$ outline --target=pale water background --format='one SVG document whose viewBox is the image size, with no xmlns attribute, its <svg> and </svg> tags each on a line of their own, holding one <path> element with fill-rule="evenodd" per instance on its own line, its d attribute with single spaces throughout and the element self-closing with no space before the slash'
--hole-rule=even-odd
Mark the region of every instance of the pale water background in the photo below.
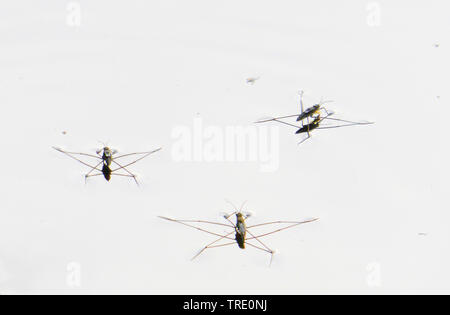
<svg viewBox="0 0 450 315">
<path fill-rule="evenodd" d="M 273 294 L 330 293 L 450 293 L 449 214 L 448 190 L 449 40 L 449 1 L 143 1 L 1 1 L 0 5 L 0 132 L 1 152 L 0 211 L 0 294 L 28 293 Z M 299 90 L 304 89 L 307 106 L 323 98 L 335 100 L 327 106 L 344 118 L 376 121 L 375 125 L 314 133 L 313 139 L 298 148 L 294 130 L 279 126 L 278 166 L 275 172 L 261 172 L 259 162 L 174 162 L 172 132 L 180 126 L 191 128 L 197 118 L 207 127 L 247 126 L 262 116 L 297 112 Z M 190 258 L 213 237 L 158 219 L 157 215 L 220 221 L 219 212 L 232 210 L 223 200 L 228 199 L 238 204 L 248 199 L 247 209 L 257 214 L 248 222 L 319 217 L 321 221 L 270 236 L 263 240 L 278 251 L 270 268 L 268 255 L 252 249 L 241 251 L 236 246 L 211 250 L 191 263 Z M 131 180 L 115 178 L 109 183 L 98 177 L 84 185 L 84 166 L 51 149 L 52 145 L 75 151 L 92 152 L 100 146 L 99 139 L 124 152 L 148 150 L 163 146 L 164 150 L 129 168 L 142 176 L 140 189 Z M 260 77 L 253 86 L 246 83 L 248 77 Z"/>
</svg>

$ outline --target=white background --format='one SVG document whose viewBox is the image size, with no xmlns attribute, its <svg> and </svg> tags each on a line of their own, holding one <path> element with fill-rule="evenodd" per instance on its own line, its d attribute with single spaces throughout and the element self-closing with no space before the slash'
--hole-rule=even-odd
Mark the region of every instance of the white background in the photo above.
<svg viewBox="0 0 450 315">
<path fill-rule="evenodd" d="M 324 293 L 450 293 L 450 279 L 448 183 L 448 107 L 450 6 L 447 1 L 166 1 L 77 1 L 81 9 L 80 25 L 70 26 L 69 1 L 10 1 L 0 3 L 0 139 L 1 143 L 0 220 L 0 294 L 21 293 L 278 294 Z M 298 138 L 289 127 L 280 126 L 279 171 L 262 173 L 257 162 L 173 162 L 171 131 L 178 125 L 192 126 L 194 118 L 200 116 L 205 124 L 216 126 L 247 125 L 264 115 L 290 114 L 298 110 L 298 93 L 303 88 L 307 106 L 323 98 L 335 100 L 328 107 L 346 118 L 376 121 L 376 125 L 318 132 L 305 145 L 297 146 Z M 213 237 L 157 218 L 157 214 L 181 218 L 220 220 L 220 211 L 232 211 L 225 198 L 239 204 L 248 199 L 246 210 L 257 213 L 249 222 L 319 217 L 321 221 L 279 233 L 263 240 L 278 251 L 270 268 L 268 255 L 254 249 L 240 250 L 237 246 L 211 250 L 191 263 L 190 258 Z M 114 178 L 109 183 L 98 177 L 84 184 L 85 167 L 50 148 L 56 145 L 72 151 L 92 152 L 100 146 L 99 139 L 126 153 L 164 147 L 162 151 L 131 167 L 142 176 L 140 189 L 130 179 Z M 75 286 L 70 281 L 72 261 L 81 268 L 79 281 Z M 373 23 L 374 5 L 379 8 L 379 25 Z M 247 85 L 245 79 L 254 76 L 262 77 L 253 85 Z"/>
</svg>

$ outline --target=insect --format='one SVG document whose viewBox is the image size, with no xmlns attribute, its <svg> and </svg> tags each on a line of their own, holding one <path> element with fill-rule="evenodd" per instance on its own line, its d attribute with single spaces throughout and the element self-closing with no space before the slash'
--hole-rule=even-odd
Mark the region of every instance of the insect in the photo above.
<svg viewBox="0 0 450 315">
<path fill-rule="evenodd" d="M 364 125 L 373 124 L 373 122 L 357 122 L 340 119 L 331 117 L 334 113 L 327 110 L 323 105 L 324 104 L 332 101 L 322 101 L 319 103 L 305 109 L 303 103 L 303 91 L 300 91 L 300 102 L 301 112 L 297 114 L 267 119 L 260 120 L 255 123 L 276 122 L 291 126 L 297 129 L 296 134 L 301 134 L 306 133 L 308 136 L 298 143 L 301 144 L 310 138 L 311 138 L 311 131 L 318 129 L 330 129 L 358 125 Z M 330 126 L 321 126 L 321 124 L 324 120 L 337 121 L 345 124 Z M 296 122 L 301 122 L 301 126 L 296 125 L 285 121 L 283 119 L 293 118 L 296 117 Z"/>
<path fill-rule="evenodd" d="M 159 218 L 184 225 L 209 234 L 219 237 L 219 238 L 203 247 L 192 259 L 193 260 L 203 253 L 207 249 L 215 248 L 233 245 L 237 244 L 240 249 L 245 249 L 246 245 L 271 254 L 270 263 L 271 265 L 273 258 L 275 252 L 262 242 L 260 238 L 303 224 L 313 222 L 319 219 L 315 218 L 302 221 L 277 221 L 269 222 L 247 226 L 246 221 L 250 216 L 250 214 L 241 212 L 244 204 L 238 212 L 235 206 L 235 211 L 230 214 L 226 214 L 222 217 L 228 222 L 226 223 L 198 220 L 181 220 L 160 216 Z M 225 234 L 221 234 L 207 230 L 193 224 L 206 224 L 224 227 L 230 230 Z M 276 225 L 277 223 L 284 226 L 269 232 L 264 232 L 257 235 L 252 230 L 259 227 L 271 225 Z M 235 216 L 236 223 L 230 220 L 231 216 Z M 226 242 L 219 243 L 222 241 L 230 241 Z"/>
<path fill-rule="evenodd" d="M 76 160 L 86 166 L 90 167 L 90 171 L 85 176 L 85 182 L 90 177 L 94 177 L 103 175 L 106 180 L 110 182 L 111 176 L 132 177 L 138 186 L 139 184 L 135 174 L 131 173 L 127 168 L 150 155 L 161 150 L 163 148 L 159 148 L 155 150 L 146 152 L 141 152 L 126 154 L 115 156 L 118 152 L 117 150 L 112 150 L 106 144 L 103 148 L 96 151 L 96 155 L 84 153 L 72 152 L 68 152 L 56 147 L 52 148 Z M 140 157 L 123 165 L 116 160 L 135 155 Z M 96 160 L 97 165 L 92 165 L 83 161 L 75 156 L 80 156 L 92 158 Z M 126 174 L 116 172 L 123 170 Z M 117 166 L 112 169 L 112 165 Z"/>
</svg>

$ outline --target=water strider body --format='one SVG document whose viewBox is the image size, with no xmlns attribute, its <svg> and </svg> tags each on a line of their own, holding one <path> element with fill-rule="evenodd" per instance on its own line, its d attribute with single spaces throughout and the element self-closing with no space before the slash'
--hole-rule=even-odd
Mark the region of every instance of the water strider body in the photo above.
<svg viewBox="0 0 450 315">
<path fill-rule="evenodd" d="M 245 222 L 245 218 L 243 214 L 239 212 L 236 215 L 235 239 L 238 245 L 241 249 L 245 249 L 245 243 L 247 230 Z"/>
<path fill-rule="evenodd" d="M 106 180 L 109 181 L 111 180 L 111 173 L 112 175 L 111 165 L 114 152 L 109 148 L 108 147 L 104 147 L 102 150 L 103 152 L 102 157 L 103 163 L 102 172 Z M 97 154 L 99 153 L 98 151 Z"/>
<path fill-rule="evenodd" d="M 321 106 L 320 104 L 313 105 L 315 106 L 310 107 L 303 111 L 299 114 L 297 118 L 297 122 L 300 121 L 301 121 L 309 117 L 311 117 L 317 114 L 320 114 Z"/>
</svg>

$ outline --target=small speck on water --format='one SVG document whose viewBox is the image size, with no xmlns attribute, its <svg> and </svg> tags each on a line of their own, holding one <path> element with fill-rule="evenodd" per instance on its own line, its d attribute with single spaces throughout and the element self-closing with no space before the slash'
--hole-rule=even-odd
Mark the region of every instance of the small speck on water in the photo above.
<svg viewBox="0 0 450 315">
<path fill-rule="evenodd" d="M 251 84 L 251 85 L 255 84 L 256 81 L 259 80 L 259 77 L 250 77 L 252 78 L 247 78 L 246 82 L 248 83 L 246 84 Z"/>
</svg>

